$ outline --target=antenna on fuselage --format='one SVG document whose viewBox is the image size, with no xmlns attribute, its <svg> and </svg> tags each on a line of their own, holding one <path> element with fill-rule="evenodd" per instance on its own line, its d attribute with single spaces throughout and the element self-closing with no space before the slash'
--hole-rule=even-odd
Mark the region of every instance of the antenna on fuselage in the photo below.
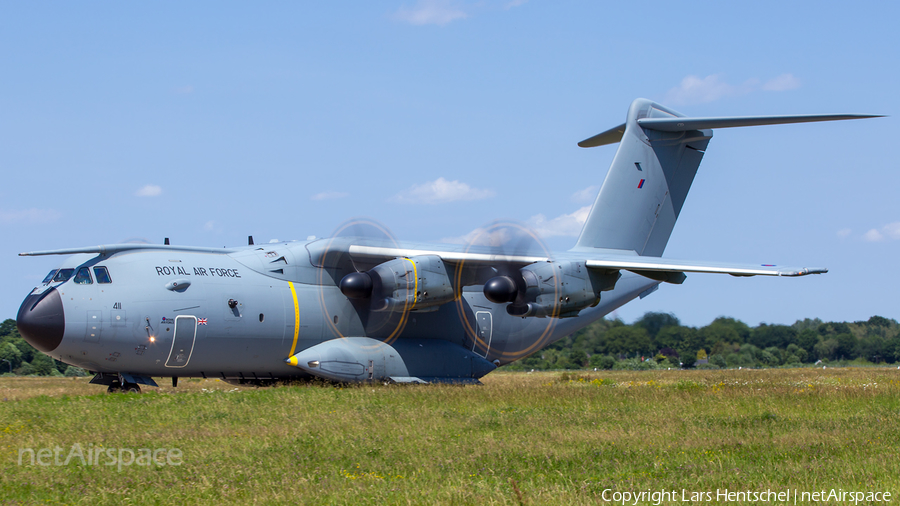
<svg viewBox="0 0 900 506">
<path fill-rule="evenodd" d="M 164 245 L 170 245 L 170 241 L 168 237 L 164 238 Z"/>
<path fill-rule="evenodd" d="M 254 243 L 253 236 L 251 235 L 249 236 L 248 237 L 248 245 L 254 245 Z"/>
</svg>

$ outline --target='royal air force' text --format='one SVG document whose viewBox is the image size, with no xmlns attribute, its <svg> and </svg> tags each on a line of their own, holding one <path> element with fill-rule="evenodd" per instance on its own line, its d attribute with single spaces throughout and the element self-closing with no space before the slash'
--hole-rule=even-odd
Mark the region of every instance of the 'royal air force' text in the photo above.
<svg viewBox="0 0 900 506">
<path fill-rule="evenodd" d="M 208 268 L 199 267 L 163 266 L 156 266 L 155 268 L 158 276 L 180 275 L 185 276 L 206 276 L 228 278 L 241 278 L 237 269 Z M 193 268 L 193 274 L 189 271 Z"/>
</svg>

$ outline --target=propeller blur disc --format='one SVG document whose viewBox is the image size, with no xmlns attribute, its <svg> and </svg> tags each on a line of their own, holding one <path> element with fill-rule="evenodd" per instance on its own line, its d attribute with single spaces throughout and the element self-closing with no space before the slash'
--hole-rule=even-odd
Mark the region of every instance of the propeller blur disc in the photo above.
<svg viewBox="0 0 900 506">
<path fill-rule="evenodd" d="M 523 289 L 520 270 L 523 266 L 505 262 L 499 262 L 487 268 L 466 265 L 464 260 L 457 265 L 454 285 L 461 291 L 456 300 L 458 314 L 469 340 L 475 343 L 472 348 L 484 356 L 506 363 L 522 358 L 544 347 L 552 336 L 557 319 L 552 317 L 542 318 L 528 317 L 520 332 L 506 335 L 502 350 L 491 344 L 494 339 L 486 341 L 473 325 L 474 317 L 473 311 L 463 299 L 461 287 L 475 278 L 483 285 L 483 294 L 486 299 L 496 304 L 508 303 L 505 308 L 515 307 Z M 488 253 L 499 257 L 528 256 L 551 257 L 551 252 L 535 232 L 524 224 L 509 221 L 492 223 L 473 232 L 465 249 L 465 253 Z M 556 297 L 560 290 L 560 280 L 555 276 L 553 282 Z M 537 339 L 527 338 L 537 334 Z"/>
<path fill-rule="evenodd" d="M 410 306 L 405 305 L 399 311 L 380 312 L 372 310 L 384 302 L 375 298 L 378 285 L 366 271 L 375 265 L 357 265 L 349 256 L 346 245 L 352 244 L 388 247 L 398 247 L 397 241 L 385 226 L 371 219 L 358 218 L 342 223 L 328 239 L 322 239 L 324 245 L 316 249 L 315 262 L 318 267 L 319 298 L 325 321 L 332 334 L 341 338 L 348 337 L 341 328 L 347 329 L 348 322 L 340 322 L 350 311 L 349 307 L 328 307 L 341 298 L 354 309 L 365 334 L 389 344 L 398 338 L 408 322 Z M 332 286 L 338 288 L 337 294 L 331 290 Z"/>
</svg>

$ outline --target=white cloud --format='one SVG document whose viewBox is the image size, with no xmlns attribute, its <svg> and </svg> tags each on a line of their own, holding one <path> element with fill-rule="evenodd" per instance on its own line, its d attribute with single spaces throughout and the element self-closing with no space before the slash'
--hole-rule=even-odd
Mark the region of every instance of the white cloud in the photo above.
<svg viewBox="0 0 900 506">
<path fill-rule="evenodd" d="M 478 228 L 461 236 L 449 237 L 441 239 L 443 243 L 485 246 L 492 246 L 517 245 L 520 249 L 530 245 L 533 249 L 532 253 L 539 253 L 534 244 L 529 245 L 532 234 L 536 234 L 542 238 L 548 238 L 558 236 L 565 236 L 576 237 L 580 234 L 592 206 L 585 206 L 569 214 L 564 214 L 548 220 L 543 214 L 534 215 L 523 225 L 508 225 L 483 228 Z"/>
<path fill-rule="evenodd" d="M 547 238 L 557 236 L 567 236 L 576 237 L 580 234 L 592 206 L 585 206 L 569 214 L 565 214 L 548 220 L 542 213 L 528 218 L 527 223 L 542 237 Z"/>
<path fill-rule="evenodd" d="M 149 184 L 142 187 L 136 191 L 135 195 L 141 197 L 152 197 L 159 196 L 162 192 L 162 187 L 155 185 Z"/>
<path fill-rule="evenodd" d="M 763 91 L 786 91 L 798 88 L 800 87 L 800 81 L 790 73 L 786 73 L 769 80 L 764 83 L 762 87 Z"/>
<path fill-rule="evenodd" d="M 577 203 L 592 203 L 596 198 L 599 191 L 600 187 L 599 185 L 593 185 L 585 188 L 576 192 L 571 196 L 571 200 Z"/>
<path fill-rule="evenodd" d="M 877 242 L 885 240 L 885 239 L 900 240 L 900 222 L 893 222 L 883 226 L 881 229 L 871 229 L 863 235 L 863 239 L 870 242 Z"/>
<path fill-rule="evenodd" d="M 882 228 L 882 232 L 888 237 L 895 240 L 900 239 L 900 222 L 894 222 L 886 225 Z"/>
<path fill-rule="evenodd" d="M 224 226 L 220 223 L 214 220 L 209 220 L 211 221 L 206 222 L 203 227 L 205 231 L 212 232 L 219 234 L 224 231 Z"/>
<path fill-rule="evenodd" d="M 871 229 L 862 236 L 867 241 L 872 242 L 876 242 L 881 241 L 885 238 L 879 231 L 875 229 Z"/>
<path fill-rule="evenodd" d="M 852 230 L 848 228 L 845 228 L 840 230 L 835 234 L 842 239 L 848 237 L 852 232 Z"/>
<path fill-rule="evenodd" d="M 497 228 L 477 228 L 466 234 L 461 236 L 451 237 L 440 239 L 443 243 L 472 245 L 483 246 L 501 246 L 505 244 L 509 244 L 514 235 L 512 230 L 508 227 L 499 227 Z"/>
<path fill-rule="evenodd" d="M 5 224 L 38 224 L 49 223 L 57 220 L 63 215 L 59 212 L 52 209 L 44 209 L 30 208 L 32 209 L 5 211 L 0 211 L 0 223 Z"/>
<path fill-rule="evenodd" d="M 695 104 L 711 102 L 729 96 L 743 94 L 748 92 L 746 83 L 742 86 L 734 86 L 724 81 L 718 73 L 701 78 L 693 75 L 684 77 L 679 86 L 668 91 L 665 99 L 666 103 L 679 104 Z"/>
<path fill-rule="evenodd" d="M 397 19 L 418 26 L 432 24 L 441 25 L 445 25 L 458 19 L 464 19 L 468 17 L 467 13 L 452 2 L 448 0 L 419 0 L 413 8 L 402 7 L 393 15 Z"/>
<path fill-rule="evenodd" d="M 759 78 L 751 78 L 738 85 L 727 83 L 720 74 L 709 75 L 703 78 L 692 75 L 686 76 L 681 82 L 679 86 L 671 89 L 665 94 L 665 102 L 677 105 L 696 104 L 712 102 L 727 97 L 743 95 L 760 90 L 777 92 L 791 90 L 800 87 L 800 81 L 789 72 L 770 79 L 761 85 Z"/>
<path fill-rule="evenodd" d="M 436 180 L 418 185 L 414 185 L 407 190 L 394 196 L 391 200 L 397 202 L 404 203 L 437 204 L 459 201 L 479 200 L 496 195 L 492 190 L 473 188 L 467 184 L 457 180 L 449 181 L 440 177 Z"/>
<path fill-rule="evenodd" d="M 343 192 L 336 192 L 332 191 L 330 192 L 322 192 L 311 196 L 311 200 L 317 201 L 334 199 L 343 198 L 349 196 L 349 193 Z"/>
</svg>

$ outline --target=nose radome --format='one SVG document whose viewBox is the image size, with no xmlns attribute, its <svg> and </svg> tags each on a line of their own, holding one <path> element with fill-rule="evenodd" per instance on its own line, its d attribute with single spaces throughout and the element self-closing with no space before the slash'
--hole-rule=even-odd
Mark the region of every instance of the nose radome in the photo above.
<svg viewBox="0 0 900 506">
<path fill-rule="evenodd" d="M 65 320 L 62 302 L 59 292 L 53 288 L 45 293 L 29 295 L 23 302 L 19 309 L 16 321 L 19 332 L 27 342 L 40 351 L 46 353 L 52 351 L 58 347 L 63 337 L 65 329 Z"/>
</svg>

